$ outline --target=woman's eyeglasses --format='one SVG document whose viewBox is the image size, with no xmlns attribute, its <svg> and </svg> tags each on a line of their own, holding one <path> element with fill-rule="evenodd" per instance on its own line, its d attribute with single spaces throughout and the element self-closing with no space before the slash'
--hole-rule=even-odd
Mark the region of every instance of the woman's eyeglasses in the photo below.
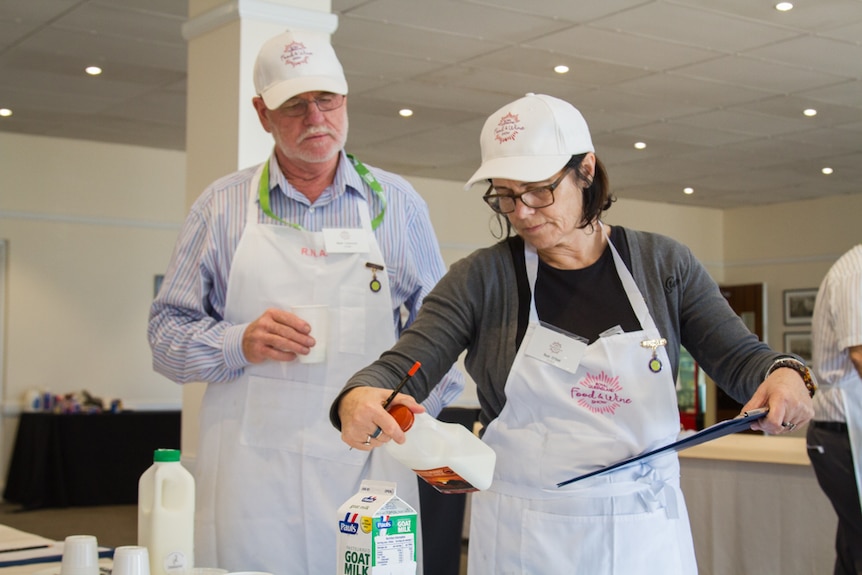
<svg viewBox="0 0 862 575">
<path fill-rule="evenodd" d="M 483 199 L 493 211 L 502 214 L 507 214 L 515 211 L 516 200 L 520 200 L 525 206 L 535 209 L 549 206 L 553 204 L 555 200 L 554 193 L 555 189 L 559 186 L 572 167 L 567 166 L 556 180 L 550 184 L 529 189 L 517 194 L 507 193 L 491 193 L 496 190 L 492 184 L 484 196 Z"/>
</svg>

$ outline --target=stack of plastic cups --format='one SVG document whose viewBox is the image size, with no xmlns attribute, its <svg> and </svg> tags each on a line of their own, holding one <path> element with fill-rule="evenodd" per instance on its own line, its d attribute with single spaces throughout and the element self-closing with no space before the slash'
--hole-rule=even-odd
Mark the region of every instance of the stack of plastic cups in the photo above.
<svg viewBox="0 0 862 575">
<path fill-rule="evenodd" d="M 150 575 L 149 560 L 149 555 L 146 547 L 138 546 L 120 546 L 115 549 L 113 559 L 112 575 Z"/>
<path fill-rule="evenodd" d="M 65 538 L 61 563 L 60 575 L 99 575 L 97 540 L 95 536 L 87 535 L 73 535 Z"/>
</svg>

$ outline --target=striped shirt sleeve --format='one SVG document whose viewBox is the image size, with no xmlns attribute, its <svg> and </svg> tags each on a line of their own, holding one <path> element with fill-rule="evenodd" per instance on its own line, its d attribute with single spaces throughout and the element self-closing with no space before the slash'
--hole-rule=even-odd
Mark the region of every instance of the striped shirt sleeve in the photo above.
<svg viewBox="0 0 862 575">
<path fill-rule="evenodd" d="M 161 288 L 151 307 L 148 334 L 155 370 L 178 383 L 198 381 L 213 382 L 230 381 L 240 376 L 247 363 L 241 349 L 242 336 L 247 324 L 234 325 L 224 320 L 224 309 L 232 258 L 244 229 L 255 168 L 249 168 L 216 181 L 195 202 L 181 230 Z M 384 190 L 385 202 L 370 191 L 342 153 L 334 182 L 313 205 L 287 183 L 271 156 L 271 209 L 284 221 L 297 224 L 311 231 L 319 231 L 326 227 L 360 227 L 356 196 L 361 193 L 367 199 L 373 216 L 385 210 L 382 221 L 375 234 L 386 261 L 393 304 L 393 326 L 396 336 L 414 320 L 424 298 L 446 271 L 425 202 L 406 180 L 396 175 L 369 166 Z M 460 372 L 454 367 L 426 401 L 426 409 L 434 414 L 460 394 L 464 384 Z M 257 221 L 280 226 L 257 207 Z"/>
</svg>

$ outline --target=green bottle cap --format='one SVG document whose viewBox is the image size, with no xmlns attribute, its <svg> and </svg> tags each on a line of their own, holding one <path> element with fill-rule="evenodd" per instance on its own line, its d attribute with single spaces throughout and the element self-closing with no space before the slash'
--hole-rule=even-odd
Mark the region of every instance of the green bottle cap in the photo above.
<svg viewBox="0 0 862 575">
<path fill-rule="evenodd" d="M 154 452 L 154 462 L 179 462 L 181 454 L 180 450 L 172 449 L 156 449 Z"/>
</svg>

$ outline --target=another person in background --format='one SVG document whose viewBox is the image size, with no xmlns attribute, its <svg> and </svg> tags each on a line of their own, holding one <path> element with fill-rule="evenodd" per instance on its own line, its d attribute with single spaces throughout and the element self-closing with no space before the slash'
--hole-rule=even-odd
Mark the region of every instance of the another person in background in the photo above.
<svg viewBox="0 0 862 575">
<path fill-rule="evenodd" d="M 383 439 L 404 442 L 405 434 L 380 404 L 414 360 L 424 365 L 396 401 L 419 413 L 420 404 L 465 348 L 467 371 L 477 382 L 485 440 L 498 454 L 492 488 L 473 494 L 468 559 L 470 573 L 547 574 L 555 573 L 691 575 L 697 571 L 687 512 L 679 484 L 679 462 L 675 452 L 560 488 L 556 483 L 677 440 L 680 425 L 675 386 L 681 344 L 719 385 L 748 410 L 768 406 L 770 414 L 752 427 L 777 434 L 807 422 L 812 415 L 810 378 L 803 363 L 773 351 L 749 331 L 722 296 L 716 284 L 686 247 L 667 237 L 604 224 L 600 218 L 613 202 L 604 166 L 596 156 L 585 118 L 569 103 L 549 96 L 531 94 L 504 106 L 488 118 L 481 133 L 482 165 L 468 182 L 489 185 L 483 198 L 515 234 L 456 263 L 426 298 L 416 323 L 378 361 L 351 377 L 330 415 L 345 442 L 360 450 L 368 434 L 380 425 Z"/>
<path fill-rule="evenodd" d="M 862 492 L 862 244 L 855 246 L 838 259 L 827 273 L 818 290 L 812 319 L 813 357 L 812 366 L 821 388 L 814 401 L 814 418 L 807 431 L 808 454 L 820 485 L 832 503 L 838 517 L 834 575 L 862 575 L 862 508 L 859 503 Z"/>
<path fill-rule="evenodd" d="M 212 183 L 194 204 L 180 234 L 161 289 L 151 308 L 148 333 L 156 370 L 179 383 L 207 381 L 201 412 L 200 444 L 194 469 L 197 483 L 196 563 L 243 571 L 268 571 L 279 575 L 335 573 L 337 508 L 358 490 L 363 478 L 397 481 L 399 496 L 418 508 L 417 476 L 386 454 L 347 449 L 328 423 L 328 408 L 348 377 L 393 344 L 403 327 L 413 321 L 423 299 L 445 270 L 425 202 L 403 178 L 360 163 L 343 152 L 348 130 L 346 78 L 327 37 L 290 30 L 265 42 L 255 62 L 253 104 L 262 126 L 276 141 L 272 155 L 261 165 L 236 172 Z M 292 305 L 325 304 L 329 309 L 329 325 L 325 363 L 304 364 L 297 361 L 315 347 L 318 330 L 290 312 Z M 459 393 L 463 385 L 459 373 L 440 373 L 440 389 L 425 405 L 435 412 Z"/>
</svg>

